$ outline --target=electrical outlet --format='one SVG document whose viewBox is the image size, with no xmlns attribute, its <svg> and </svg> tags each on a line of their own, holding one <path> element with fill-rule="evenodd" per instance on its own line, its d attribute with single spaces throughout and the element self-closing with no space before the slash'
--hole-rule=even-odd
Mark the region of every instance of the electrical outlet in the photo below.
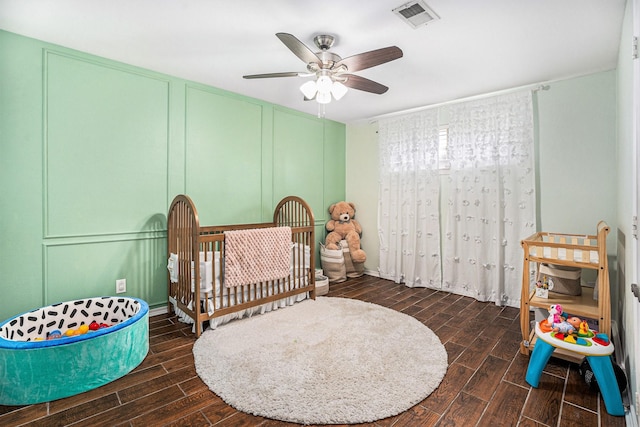
<svg viewBox="0 0 640 427">
<path fill-rule="evenodd" d="M 126 291 L 126 279 L 120 279 L 116 280 L 116 293 L 125 293 Z"/>
</svg>

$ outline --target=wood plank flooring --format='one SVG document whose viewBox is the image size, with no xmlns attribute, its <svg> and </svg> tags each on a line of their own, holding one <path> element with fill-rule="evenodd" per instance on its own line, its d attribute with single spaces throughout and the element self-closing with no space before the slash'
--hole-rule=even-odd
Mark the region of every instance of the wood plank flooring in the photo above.
<svg viewBox="0 0 640 427">
<path fill-rule="evenodd" d="M 470 298 L 422 288 L 410 288 L 370 276 L 365 276 L 330 286 L 329 296 L 352 298 L 382 305 L 411 315 L 433 330 L 440 338 L 448 352 L 449 368 L 440 386 L 421 403 L 401 414 L 366 425 L 380 427 L 429 426 L 595 426 L 625 426 L 624 418 L 607 415 L 601 397 L 587 386 L 578 373 L 576 365 L 553 358 L 544 370 L 539 388 L 533 389 L 524 381 L 529 357 L 519 353 L 519 310 L 476 301 Z M 94 390 L 72 397 L 51 402 L 27 406 L 0 406 L 0 425 L 7 426 L 241 426 L 282 427 L 295 425 L 239 412 L 227 405 L 204 385 L 195 372 L 192 349 L 195 339 L 189 327 L 176 321 L 174 316 L 160 315 L 150 318 L 150 352 L 142 364 L 125 377 Z"/>
</svg>

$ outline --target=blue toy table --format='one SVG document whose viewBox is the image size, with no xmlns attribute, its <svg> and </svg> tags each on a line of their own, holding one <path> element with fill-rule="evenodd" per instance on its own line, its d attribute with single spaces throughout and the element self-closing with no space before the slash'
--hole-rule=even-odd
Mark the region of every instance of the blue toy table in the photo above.
<svg viewBox="0 0 640 427">
<path fill-rule="evenodd" d="M 540 325 L 536 322 L 535 333 L 538 338 L 529 362 L 525 381 L 537 389 L 542 371 L 548 362 L 555 348 L 559 348 L 583 355 L 586 357 L 593 371 L 601 393 L 608 413 L 615 416 L 624 416 L 624 409 L 621 396 L 611 362 L 611 355 L 614 351 L 614 347 L 605 334 L 598 334 L 591 338 L 581 337 L 579 343 L 567 342 L 560 338 L 561 336 L 553 332 L 544 332 L 540 329 Z"/>
</svg>

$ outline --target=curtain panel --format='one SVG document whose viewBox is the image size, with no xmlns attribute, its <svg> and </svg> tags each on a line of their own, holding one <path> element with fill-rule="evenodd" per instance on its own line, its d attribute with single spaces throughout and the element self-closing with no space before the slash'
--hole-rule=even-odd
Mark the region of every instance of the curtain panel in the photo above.
<svg viewBox="0 0 640 427">
<path fill-rule="evenodd" d="M 437 111 L 431 110 L 400 117 L 387 119 L 379 121 L 379 169 L 380 173 L 378 215 L 378 229 L 380 241 L 380 277 L 393 280 L 398 283 L 403 282 L 410 287 L 441 287 L 440 236 L 438 150 L 438 118 Z"/>
<path fill-rule="evenodd" d="M 481 301 L 492 301 L 499 305 L 519 306 L 521 293 L 522 259 L 521 239 L 535 232 L 536 205 L 535 184 L 534 131 L 531 92 L 527 91 L 450 106 L 449 137 L 449 195 L 446 205 L 446 223 L 443 244 L 443 289 L 456 293 L 470 296 Z"/>
</svg>

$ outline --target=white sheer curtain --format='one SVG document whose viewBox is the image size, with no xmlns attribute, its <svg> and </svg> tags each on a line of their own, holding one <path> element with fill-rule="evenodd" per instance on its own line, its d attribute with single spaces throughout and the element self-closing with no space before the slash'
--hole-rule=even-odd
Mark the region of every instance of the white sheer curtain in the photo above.
<svg viewBox="0 0 640 427">
<path fill-rule="evenodd" d="M 482 301 L 492 301 L 499 305 L 519 306 L 522 275 L 522 251 L 520 240 L 536 231 L 534 136 L 531 92 L 527 91 L 458 104 L 450 107 L 449 136 L 449 154 L 451 167 L 449 178 L 449 196 L 446 202 L 446 231 L 443 241 L 443 289 L 459 294 L 467 295 Z"/>
<path fill-rule="evenodd" d="M 379 223 L 380 251 L 380 276 L 411 287 L 441 287 L 441 277 L 439 206 L 438 138 L 438 117 L 436 109 L 379 121 L 379 149 L 380 175 L 378 219 Z"/>
</svg>

